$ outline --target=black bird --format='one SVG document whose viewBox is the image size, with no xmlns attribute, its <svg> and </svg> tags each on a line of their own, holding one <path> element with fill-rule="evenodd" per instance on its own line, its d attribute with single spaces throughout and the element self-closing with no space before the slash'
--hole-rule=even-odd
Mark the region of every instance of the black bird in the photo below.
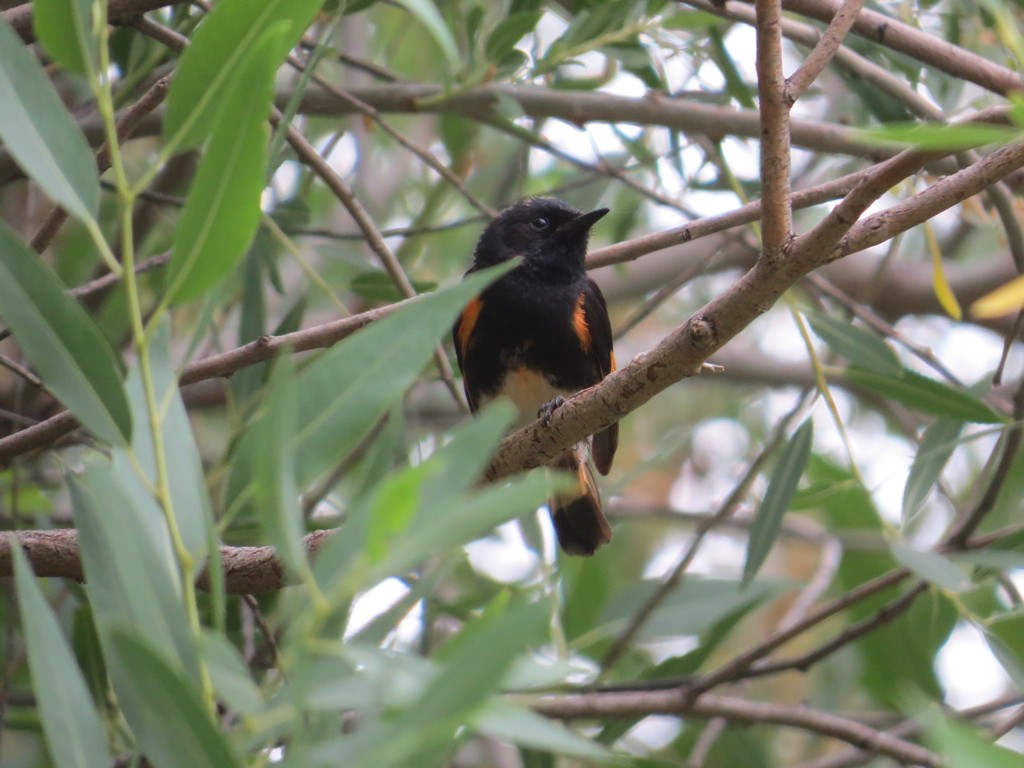
<svg viewBox="0 0 1024 768">
<path fill-rule="evenodd" d="M 598 383 L 616 367 L 611 328 L 604 298 L 596 284 L 586 274 L 584 264 L 590 230 L 609 210 L 604 208 L 584 213 L 564 202 L 549 198 L 527 198 L 502 211 L 485 229 L 475 249 L 473 263 L 467 274 L 521 256 L 522 263 L 472 299 L 453 326 L 453 339 L 469 405 L 474 412 L 496 397 L 505 396 L 516 405 L 522 426 L 539 416 L 549 416 L 565 397 Z M 557 494 L 548 504 L 561 548 L 571 555 L 590 555 L 612 538 L 612 531 L 602 511 L 599 493 L 589 462 L 586 442 L 566 450 L 553 466 L 571 471 L 579 480 L 575 489 Z M 594 463 L 602 475 L 609 472 L 618 442 L 617 423 L 591 438 Z"/>
</svg>

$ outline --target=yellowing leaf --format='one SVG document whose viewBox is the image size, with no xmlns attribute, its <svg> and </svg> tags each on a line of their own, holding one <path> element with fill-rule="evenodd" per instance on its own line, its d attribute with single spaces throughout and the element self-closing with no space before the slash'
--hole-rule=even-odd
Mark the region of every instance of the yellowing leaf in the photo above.
<svg viewBox="0 0 1024 768">
<path fill-rule="evenodd" d="M 990 319 L 1009 314 L 1015 311 L 1024 310 L 1024 274 L 979 299 L 972 305 L 971 312 L 974 317 L 981 319 Z"/>
<path fill-rule="evenodd" d="M 932 281 L 935 294 L 940 304 L 949 316 L 958 321 L 962 319 L 963 313 L 958 301 L 952 290 L 945 273 L 941 251 L 933 230 L 929 223 L 925 221 L 924 229 L 932 259 L 933 271 Z"/>
</svg>

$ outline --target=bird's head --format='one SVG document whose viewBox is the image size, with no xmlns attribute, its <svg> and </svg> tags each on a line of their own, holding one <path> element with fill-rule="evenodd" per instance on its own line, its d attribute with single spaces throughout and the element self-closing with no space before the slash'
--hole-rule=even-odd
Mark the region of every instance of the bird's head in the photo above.
<svg viewBox="0 0 1024 768">
<path fill-rule="evenodd" d="M 481 268 L 494 265 L 518 256 L 523 258 L 526 263 L 546 270 L 575 272 L 583 269 L 590 231 L 593 225 L 609 211 L 606 207 L 585 213 L 562 201 L 553 198 L 534 197 L 524 199 L 505 209 L 487 225 L 474 252 L 474 268 Z"/>
</svg>

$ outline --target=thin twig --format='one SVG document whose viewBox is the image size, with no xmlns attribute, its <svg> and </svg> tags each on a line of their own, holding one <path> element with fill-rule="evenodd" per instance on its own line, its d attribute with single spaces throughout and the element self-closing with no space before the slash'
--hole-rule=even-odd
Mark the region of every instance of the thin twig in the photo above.
<svg viewBox="0 0 1024 768">
<path fill-rule="evenodd" d="M 830 22 L 828 27 L 805 61 L 787 81 L 785 91 L 786 99 L 790 107 L 800 98 L 818 77 L 841 46 L 843 41 L 856 19 L 863 5 L 863 0 L 843 0 L 842 5 Z"/>
<path fill-rule="evenodd" d="M 514 697 L 547 717 L 567 720 L 586 719 L 606 719 L 667 714 L 698 718 L 725 718 L 731 722 L 784 725 L 834 738 L 894 759 L 901 764 L 939 768 L 942 764 L 940 757 L 922 747 L 850 719 L 800 706 L 793 706 L 728 697 L 707 695 L 695 700 L 688 699 L 678 690 L 634 692 L 596 692 L 536 697 Z"/>
</svg>

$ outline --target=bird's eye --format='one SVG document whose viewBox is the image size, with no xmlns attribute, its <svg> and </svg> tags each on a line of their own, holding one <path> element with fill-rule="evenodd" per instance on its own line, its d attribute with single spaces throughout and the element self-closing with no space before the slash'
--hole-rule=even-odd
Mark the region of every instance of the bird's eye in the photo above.
<svg viewBox="0 0 1024 768">
<path fill-rule="evenodd" d="M 549 220 L 544 217 L 537 217 L 530 221 L 529 225 L 533 230 L 538 231 L 542 231 L 546 229 L 549 225 Z"/>
</svg>

